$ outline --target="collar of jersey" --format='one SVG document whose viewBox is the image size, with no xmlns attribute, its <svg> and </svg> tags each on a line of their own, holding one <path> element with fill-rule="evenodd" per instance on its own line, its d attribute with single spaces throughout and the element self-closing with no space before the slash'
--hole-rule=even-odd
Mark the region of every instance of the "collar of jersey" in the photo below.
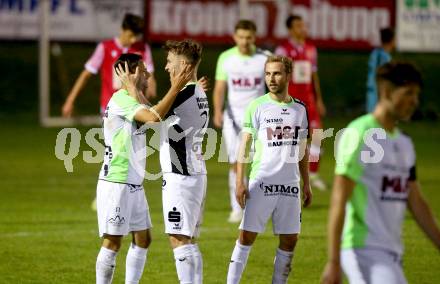
<svg viewBox="0 0 440 284">
<path fill-rule="evenodd" d="M 270 93 L 267 93 L 266 95 L 268 100 L 271 102 L 272 102 L 278 105 L 285 106 L 290 106 L 294 104 L 295 102 L 293 98 L 291 98 L 291 101 L 287 103 L 283 102 L 279 102 L 273 99 L 270 95 Z"/>
<path fill-rule="evenodd" d="M 245 55 L 241 54 L 237 46 L 235 46 L 235 50 L 237 55 L 240 57 L 245 59 L 251 57 L 256 53 L 256 49 L 257 49 L 255 45 L 253 45 L 252 48 L 252 53 L 249 55 Z"/>
<path fill-rule="evenodd" d="M 397 138 L 399 133 L 399 130 L 396 126 L 392 132 L 390 132 L 383 128 L 383 127 L 377 120 L 371 112 L 369 115 L 371 119 L 371 120 L 376 127 L 385 130 L 388 139 L 393 139 Z"/>
<path fill-rule="evenodd" d="M 130 99 L 136 101 L 136 99 L 129 95 L 128 91 L 124 89 L 121 89 L 117 91 L 114 95 L 120 96 L 123 95 L 129 98 L 126 99 Z"/>
</svg>

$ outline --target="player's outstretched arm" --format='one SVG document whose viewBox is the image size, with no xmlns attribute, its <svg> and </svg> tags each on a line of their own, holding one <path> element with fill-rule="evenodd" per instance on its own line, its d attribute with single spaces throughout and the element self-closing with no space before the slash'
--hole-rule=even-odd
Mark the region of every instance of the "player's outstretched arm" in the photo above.
<svg viewBox="0 0 440 284">
<path fill-rule="evenodd" d="M 300 142 L 300 149 L 302 158 L 301 159 L 298 163 L 299 165 L 299 169 L 303 183 L 302 191 L 303 193 L 303 207 L 307 207 L 311 204 L 312 200 L 312 191 L 310 186 L 309 175 L 309 149 L 308 140 L 303 138 Z"/>
<path fill-rule="evenodd" d="M 313 72 L 312 75 L 313 86 L 315 91 L 317 108 L 320 116 L 322 116 L 322 117 L 326 115 L 326 109 L 325 105 L 323 101 L 320 85 L 320 82 L 319 77 L 317 72 Z"/>
<path fill-rule="evenodd" d="M 213 96 L 214 118 L 214 126 L 218 128 L 221 128 L 223 123 L 223 115 L 224 99 L 227 87 L 227 82 L 222 80 L 216 80 L 215 83 L 213 92 Z"/>
<path fill-rule="evenodd" d="M 147 99 L 150 100 L 156 97 L 157 95 L 157 83 L 155 78 L 154 73 L 150 73 L 150 77 L 148 79 L 148 86 L 147 95 Z"/>
<path fill-rule="evenodd" d="M 62 116 L 65 117 L 71 117 L 74 109 L 74 103 L 79 94 L 86 84 L 89 79 L 93 74 L 87 70 L 85 69 L 84 69 L 79 76 L 75 82 L 75 83 L 67 97 L 65 102 L 62 107 Z"/>
<path fill-rule="evenodd" d="M 440 229 L 430 208 L 422 194 L 420 186 L 417 181 L 409 181 L 408 185 L 409 185 L 410 190 L 408 198 L 408 205 L 409 209 L 420 227 L 428 237 L 436 246 L 440 251 Z"/>
<path fill-rule="evenodd" d="M 249 154 L 252 143 L 252 135 L 246 132 L 242 132 L 239 150 L 237 160 L 236 188 L 236 198 L 241 207 L 244 208 L 246 203 L 246 199 L 249 198 L 249 192 L 244 180 L 247 171 L 246 171 Z"/>
<path fill-rule="evenodd" d="M 339 175 L 335 175 L 330 203 L 329 217 L 327 233 L 328 237 L 328 260 L 321 278 L 321 283 L 326 284 L 337 284 L 342 283 L 342 276 L 340 262 L 340 253 L 341 237 L 345 215 L 345 208 L 347 201 L 350 197 L 355 186 L 355 182 L 345 176 Z"/>
</svg>

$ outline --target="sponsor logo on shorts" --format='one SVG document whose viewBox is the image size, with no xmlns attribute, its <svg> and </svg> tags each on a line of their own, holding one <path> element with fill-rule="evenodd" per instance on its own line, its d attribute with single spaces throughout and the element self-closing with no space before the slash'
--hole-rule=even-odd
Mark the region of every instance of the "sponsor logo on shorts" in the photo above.
<svg viewBox="0 0 440 284">
<path fill-rule="evenodd" d="M 163 180 L 162 183 L 162 187 L 165 187 L 166 185 L 166 180 Z"/>
<path fill-rule="evenodd" d="M 180 230 L 182 229 L 181 222 L 181 212 L 177 211 L 177 208 L 175 207 L 173 207 L 172 211 L 169 211 L 168 214 L 168 221 L 174 223 L 173 230 Z"/>
<path fill-rule="evenodd" d="M 140 186 L 132 185 L 128 185 L 129 187 L 129 191 L 130 193 L 134 193 L 138 191 L 142 191 L 142 187 Z"/>
<path fill-rule="evenodd" d="M 125 224 L 125 218 L 118 215 L 116 215 L 116 216 L 107 220 L 107 224 L 108 223 L 112 224 L 116 226 L 120 226 L 124 224 Z"/>
<path fill-rule="evenodd" d="M 285 196 L 294 197 L 298 198 L 299 188 L 299 187 L 291 185 L 275 184 L 266 184 L 262 182 L 261 184 L 260 182 L 260 188 L 263 192 L 265 196 L 274 196 L 278 195 Z"/>
</svg>

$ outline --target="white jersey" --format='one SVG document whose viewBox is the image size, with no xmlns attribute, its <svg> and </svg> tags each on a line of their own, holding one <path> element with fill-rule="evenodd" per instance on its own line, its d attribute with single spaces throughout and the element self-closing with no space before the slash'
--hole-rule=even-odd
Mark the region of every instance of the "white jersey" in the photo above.
<svg viewBox="0 0 440 284">
<path fill-rule="evenodd" d="M 352 121 L 338 142 L 337 161 L 335 174 L 345 176 L 357 183 L 347 204 L 344 228 L 342 238 L 342 248 L 370 248 L 387 250 L 401 255 L 403 251 L 401 241 L 401 229 L 407 205 L 409 190 L 407 183 L 416 179 L 415 168 L 415 153 L 411 139 L 396 129 L 393 133 L 387 133 L 382 137 L 372 136 L 372 131 L 380 131 L 384 134 L 386 133 L 371 113 Z M 383 149 L 383 156 L 376 161 L 367 158 L 381 154 Z"/>
<path fill-rule="evenodd" d="M 240 128 L 244 111 L 251 101 L 260 96 L 264 95 L 265 91 L 265 73 L 264 69 L 267 58 L 270 53 L 257 48 L 251 56 L 243 55 L 239 52 L 238 47 L 234 47 L 225 51 L 220 55 L 217 63 L 215 79 L 218 80 L 227 81 L 227 85 L 228 89 L 226 111 L 228 115 L 232 120 L 236 121 L 236 125 Z"/>
<path fill-rule="evenodd" d="M 278 102 L 271 98 L 269 93 L 253 101 L 246 110 L 244 118 L 243 131 L 252 134 L 255 150 L 249 180 L 257 180 L 272 185 L 284 185 L 300 183 L 300 176 L 298 162 L 301 158 L 299 154 L 300 139 L 307 139 L 309 130 L 306 107 L 299 101 L 294 99 L 289 103 Z"/>
<path fill-rule="evenodd" d="M 138 110 L 147 107 L 138 103 L 134 98 L 130 96 L 126 90 L 122 89 L 113 94 L 106 108 L 103 119 L 103 125 L 105 149 L 104 161 L 99 175 L 99 179 L 114 182 L 138 185 L 142 185 L 145 174 L 146 154 L 146 144 L 145 131 L 138 129 L 134 116 Z"/>
<path fill-rule="evenodd" d="M 204 159 L 202 153 L 202 145 L 209 119 L 209 107 L 207 98 L 205 92 L 198 86 L 194 83 L 188 83 L 179 93 L 169 112 L 166 116 L 166 120 L 162 123 L 161 130 L 160 160 L 161 168 L 163 173 L 175 173 L 185 175 L 197 175 L 206 174 L 206 168 Z"/>
</svg>

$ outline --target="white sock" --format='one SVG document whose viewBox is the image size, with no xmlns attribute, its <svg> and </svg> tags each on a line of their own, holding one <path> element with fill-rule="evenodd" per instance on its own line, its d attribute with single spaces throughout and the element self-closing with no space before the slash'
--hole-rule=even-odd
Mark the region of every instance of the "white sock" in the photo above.
<svg viewBox="0 0 440 284">
<path fill-rule="evenodd" d="M 239 283 L 243 272 L 247 262 L 248 257 L 250 252 L 251 246 L 247 246 L 240 244 L 238 240 L 237 241 L 232 254 L 231 259 L 229 266 L 227 278 L 227 284 L 235 284 Z"/>
<path fill-rule="evenodd" d="M 242 210 L 236 199 L 235 191 L 236 189 L 236 173 L 234 170 L 230 169 L 229 172 L 229 187 L 230 199 L 232 211 L 240 211 Z"/>
<path fill-rule="evenodd" d="M 107 284 L 112 282 L 113 274 L 115 269 L 116 259 L 117 252 L 111 250 L 104 247 L 101 247 L 101 248 L 97 257 L 96 266 L 96 283 L 99 284 Z"/>
<path fill-rule="evenodd" d="M 277 249 L 276 254 L 274 262 L 274 269 L 272 281 L 272 284 L 283 284 L 287 283 L 287 281 L 289 274 L 291 270 L 291 265 L 293 256 L 293 252 L 290 252 L 282 250 L 278 248 Z"/>
<path fill-rule="evenodd" d="M 193 250 L 192 245 L 189 244 L 178 247 L 173 250 L 175 259 L 176 268 L 179 280 L 181 284 L 190 284 L 194 283 L 195 269 L 195 264 Z"/>
<path fill-rule="evenodd" d="M 136 246 L 133 242 L 131 244 L 126 257 L 126 267 L 125 284 L 137 284 L 140 280 L 143 272 L 147 257 L 147 253 L 148 249 L 143 248 Z"/>
<path fill-rule="evenodd" d="M 199 284 L 203 283 L 203 261 L 201 253 L 199 248 L 197 244 L 193 244 L 192 247 L 194 259 L 195 267 L 195 271 L 194 282 L 195 284 Z"/>
</svg>

